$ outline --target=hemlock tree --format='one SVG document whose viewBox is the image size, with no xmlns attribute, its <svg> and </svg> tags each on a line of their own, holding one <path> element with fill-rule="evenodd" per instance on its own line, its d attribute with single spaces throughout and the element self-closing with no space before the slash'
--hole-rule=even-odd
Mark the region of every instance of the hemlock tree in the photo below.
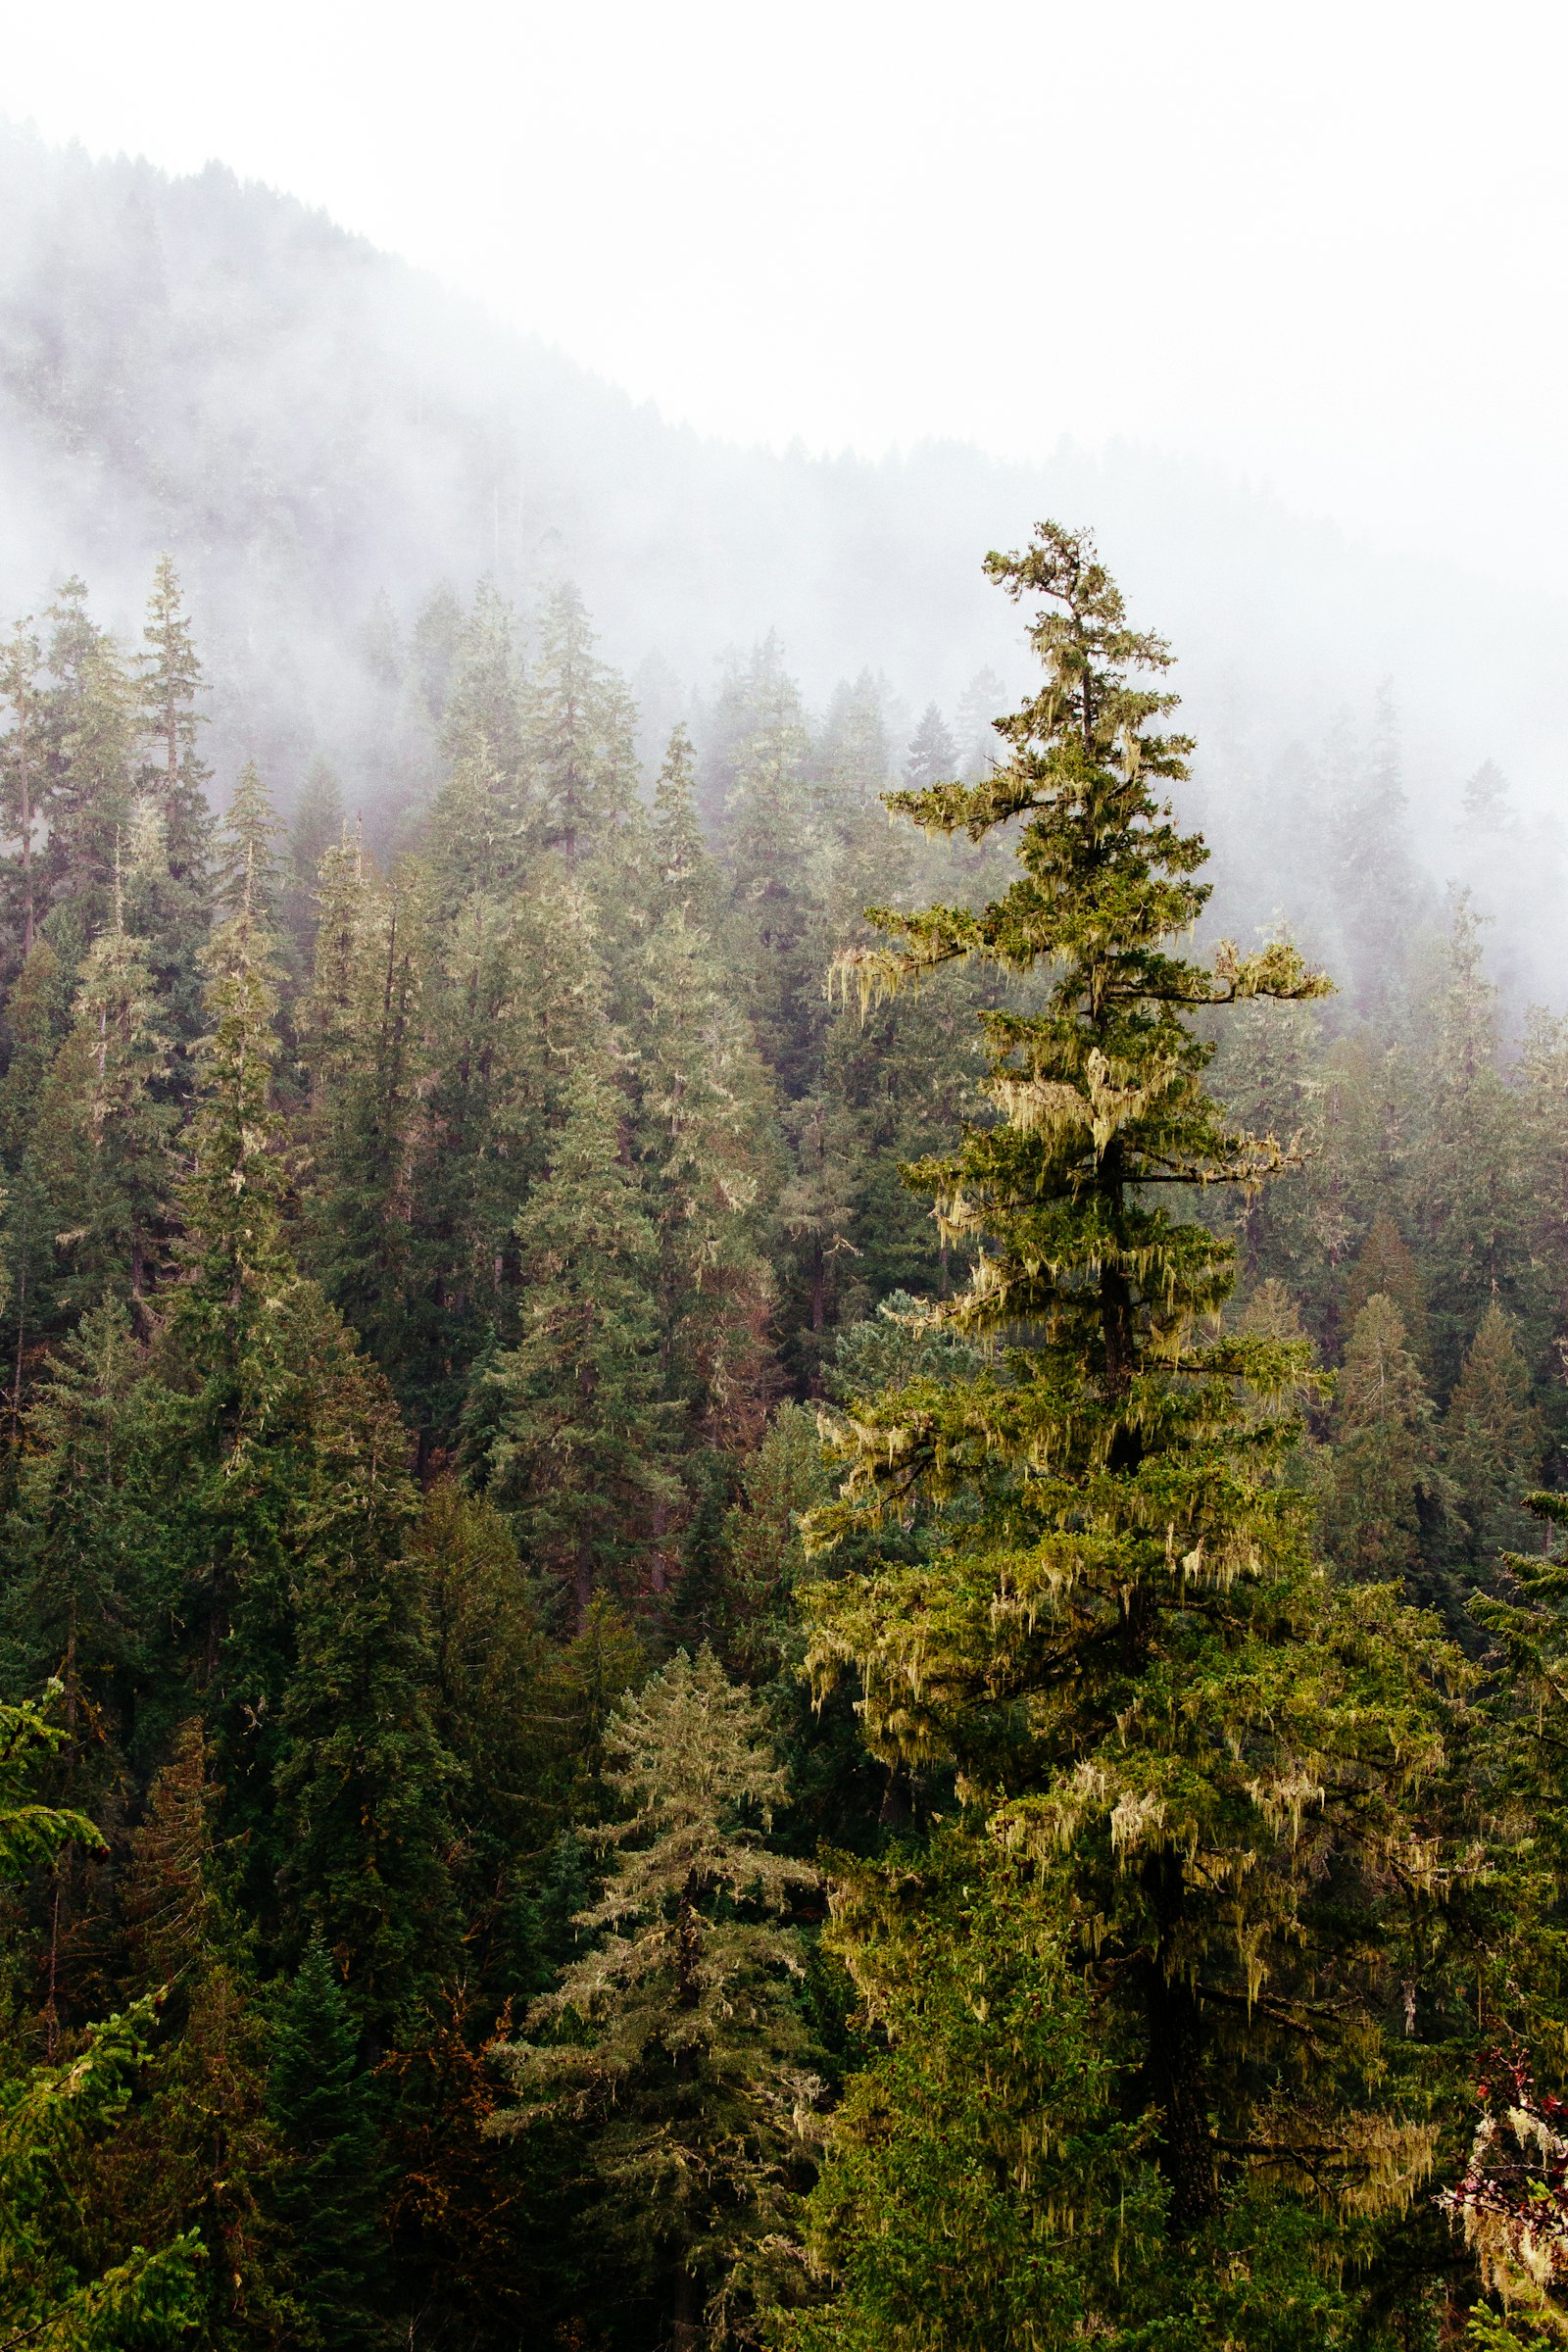
<svg viewBox="0 0 1568 2352">
<path fill-rule="evenodd" d="M 788 1787 L 768 1743 L 763 1703 L 729 1681 L 707 1647 L 694 1660 L 681 1651 L 607 1727 L 608 1778 L 628 1818 L 591 1836 L 611 1859 L 610 1885 L 574 1923 L 595 1943 L 527 2013 L 530 2030 L 574 2025 L 557 2038 L 512 2043 L 498 2053 L 524 2105 L 497 2123 L 515 2132 L 546 2117 L 568 2120 L 582 2135 L 584 2173 L 595 2194 L 601 2230 L 637 2283 L 663 2303 L 675 2345 L 722 2344 L 767 2276 L 768 2255 L 809 2163 L 810 2115 L 820 2088 L 790 1982 L 804 1972 L 803 1938 L 781 1921 L 796 1896 L 817 1883 L 813 1868 L 774 1852 L 764 1838 Z"/>
<path fill-rule="evenodd" d="M 959 1799 L 998 1854 L 1033 1864 L 1041 1901 L 1075 1936 L 1124 2117 L 1144 2120 L 1160 2174 L 1170 2242 L 1164 2283 L 1172 2309 L 1208 2310 L 1231 2244 L 1301 2248 L 1399 2211 L 1427 2159 L 1431 2136 L 1396 2070 L 1369 2095 L 1366 2054 L 1381 2031 L 1361 1985 L 1367 1966 L 1387 1998 L 1402 1921 L 1382 1913 L 1381 1839 L 1406 1831 L 1443 1741 L 1445 1647 L 1386 1591 L 1338 1592 L 1307 1555 L 1300 1503 L 1278 1478 L 1292 1422 L 1254 1409 L 1304 1377 L 1301 1349 L 1204 1324 L 1232 1287 L 1231 1246 L 1165 1207 L 1166 1188 L 1264 1180 L 1284 1156 L 1276 1144 L 1230 1133 L 1201 1083 L 1211 1049 L 1193 1034 L 1192 1014 L 1263 996 L 1307 1000 L 1325 987 L 1283 943 L 1248 958 L 1222 945 L 1210 972 L 1167 950 L 1203 907 L 1201 839 L 1178 832 L 1155 788 L 1183 779 L 1188 743 L 1157 729 L 1173 699 L 1136 679 L 1167 666 L 1164 644 L 1128 628 L 1120 596 L 1085 537 L 1046 524 L 1027 553 L 987 559 L 992 578 L 1044 606 L 1030 632 L 1048 674 L 1041 692 L 998 727 L 1011 757 L 979 784 L 894 795 L 890 804 L 929 829 L 982 836 L 1018 819 L 1018 879 L 990 906 L 874 913 L 893 944 L 854 952 L 843 976 L 872 997 L 973 956 L 1039 990 L 1041 1007 L 986 1013 L 995 1124 L 968 1127 L 956 1154 L 922 1168 L 948 1229 L 978 1248 L 971 1282 L 935 1319 L 997 1351 L 981 1371 L 854 1398 L 836 1424 L 843 1496 L 814 1519 L 817 1547 L 923 1505 L 937 1526 L 917 1554 L 807 1588 L 817 1685 L 858 1676 L 868 1743 L 890 1766 L 956 1775 Z"/>
</svg>

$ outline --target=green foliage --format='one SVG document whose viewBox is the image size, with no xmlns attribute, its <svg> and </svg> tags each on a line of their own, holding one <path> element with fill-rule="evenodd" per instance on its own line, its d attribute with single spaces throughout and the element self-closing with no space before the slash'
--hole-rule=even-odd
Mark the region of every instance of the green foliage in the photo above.
<svg viewBox="0 0 1568 2352">
<path fill-rule="evenodd" d="M 138 2352 L 180 2342 L 195 2318 L 201 2240 L 190 2231 L 152 2251 L 136 2245 L 103 2270 L 90 2265 L 92 2217 L 83 2202 L 85 2165 L 97 2139 L 114 2131 L 123 2114 L 144 2053 L 155 2005 L 149 2000 L 89 2031 L 79 2054 L 63 2065 L 35 2068 L 19 2079 L 0 2080 L 0 2321 L 10 2342 L 42 2347 L 44 2352 Z"/>
<path fill-rule="evenodd" d="M 1042 691 L 997 728 L 1012 757 L 979 782 L 892 795 L 890 805 L 943 832 L 1016 823 L 1017 877 L 998 901 L 878 915 L 893 944 L 852 952 L 840 969 L 870 998 L 973 956 L 1040 987 L 1040 1007 L 985 1013 L 995 1124 L 967 1126 L 959 1152 L 923 1169 L 947 1228 L 977 1247 L 968 1288 L 935 1315 L 991 1359 L 962 1379 L 921 1378 L 856 1401 L 837 1426 L 843 1498 L 814 1516 L 817 1546 L 920 1510 L 936 1515 L 933 1545 L 807 1590 L 818 1683 L 855 1672 L 872 1752 L 905 1769 L 955 1769 L 962 1803 L 1000 1847 L 1051 1874 L 1096 2002 L 1123 2114 L 1147 2121 L 1175 2240 L 1195 2242 L 1248 2203 L 1250 2176 L 1313 2238 L 1316 2204 L 1397 2213 L 1430 2159 L 1419 2098 L 1386 2084 L 1381 2014 L 1401 1928 L 1381 1897 L 1380 1842 L 1412 1835 L 1445 1746 L 1445 1681 L 1458 1670 L 1430 1627 L 1378 1590 L 1338 1593 L 1308 1557 L 1300 1503 L 1279 1475 L 1294 1434 L 1289 1414 L 1257 1410 L 1306 1378 L 1301 1349 L 1204 1324 L 1231 1289 L 1231 1247 L 1164 1205 L 1172 1188 L 1261 1182 L 1286 1159 L 1278 1141 L 1232 1132 L 1205 1091 L 1196 1013 L 1267 996 L 1303 1002 L 1325 988 L 1283 944 L 1247 958 L 1223 945 L 1207 971 L 1170 950 L 1202 909 L 1201 840 L 1179 832 L 1153 787 L 1185 775 L 1186 740 L 1157 731 L 1172 698 L 1136 681 L 1167 664 L 1163 644 L 1127 628 L 1120 597 L 1083 538 L 1046 525 L 1028 552 L 988 562 L 1010 594 L 1043 599 L 1030 633 L 1048 673 Z"/>
<path fill-rule="evenodd" d="M 1449 1490 L 1439 1469 L 1434 1410 L 1416 1362 L 1406 1346 L 1406 1328 L 1392 1298 L 1374 1293 L 1356 1319 L 1336 1388 L 1334 1488 L 1325 1513 L 1325 1536 L 1334 1558 L 1349 1574 L 1374 1579 L 1418 1578 L 1421 1549 L 1421 1507 L 1428 1502 L 1441 1512 L 1447 1506 Z"/>
<path fill-rule="evenodd" d="M 508 2044 L 499 2054 L 524 2104 L 505 2121 L 514 2131 L 551 2117 L 569 2119 L 582 2137 L 600 2233 L 640 2287 L 661 2294 L 689 2342 L 700 2311 L 712 2343 L 729 2342 L 765 2274 L 770 2240 L 786 2215 L 805 2152 L 816 2084 L 807 2036 L 789 1983 L 803 1972 L 802 1938 L 778 1918 L 817 1877 L 808 1865 L 778 1855 L 764 1838 L 786 1784 L 769 1748 L 761 1707 L 704 1649 L 694 1660 L 681 1651 L 608 1726 L 609 1779 L 627 1818 L 593 1835 L 611 1862 L 606 1891 L 577 1915 L 577 1930 L 594 1942 L 528 2014 L 534 2032 L 557 2024 L 557 2036 Z"/>
<path fill-rule="evenodd" d="M 603 1066 L 586 1057 L 567 1085 L 565 1118 L 554 1145 L 551 1166 L 515 1221 L 517 1250 L 529 1278 L 517 1346 L 495 1356 L 484 1377 L 494 1403 L 472 1450 L 492 1494 L 512 1512 L 526 1558 L 564 1581 L 581 1618 L 597 1583 L 624 1576 L 651 1540 L 655 1510 L 679 1492 L 661 1458 L 670 1415 L 660 1396 L 654 1236 L 618 1149 L 623 1105 Z"/>
<path fill-rule="evenodd" d="M 326 2352 L 387 2340 L 375 2312 L 385 2290 L 386 2259 L 379 2225 L 379 2163 L 373 2086 L 360 2060 L 354 2014 L 323 1942 L 317 1936 L 307 1945 L 298 1972 L 274 1998 L 267 2087 L 268 2112 L 284 2149 L 284 2163 L 271 2195 L 286 2231 L 300 2282 L 303 2344 Z"/>
<path fill-rule="evenodd" d="M 90 1846 L 103 1842 L 94 1825 L 82 1815 L 41 1802 L 32 1792 L 34 1778 L 42 1762 L 60 1745 L 66 1735 L 37 1702 L 0 1703 L 0 1872 L 10 1877 L 51 1860 L 73 1841 Z M 46 1701 L 58 1697 L 63 1687 L 57 1683 L 46 1690 Z"/>
<path fill-rule="evenodd" d="M 0 2321 L 11 2342 L 45 2345 L 52 2352 L 131 2352 L 178 2341 L 194 2316 L 201 2238 L 186 2230 L 153 2251 L 132 2245 L 103 2268 L 91 2259 L 96 2223 L 87 2197 L 94 2145 L 121 2123 L 144 2057 L 157 2001 L 150 1995 L 122 2014 L 88 2030 L 76 2054 L 63 2064 L 18 2069 L 10 2052 L 0 2071 Z M 33 1793 L 34 1777 L 63 1735 L 34 1703 L 0 1704 L 0 1874 L 12 1876 L 51 1860 L 71 1843 L 102 1844 L 97 1829 L 80 1815 L 40 1802 Z"/>
<path fill-rule="evenodd" d="M 884 2047 L 854 2077 L 831 2124 L 821 2178 L 807 2205 L 811 2264 L 838 2288 L 831 2307 L 778 2322 L 778 2342 L 875 2347 L 881 2352 L 925 2352 L 965 2343 L 1013 2352 L 1075 2339 L 1160 2232 L 1161 2200 L 1138 2127 L 1116 2122 L 1110 2108 L 1110 2070 L 1062 1923 L 1045 1886 L 981 1844 L 948 1833 L 924 1854 L 841 1874 L 835 1886 L 833 1938 L 844 1946 Z"/>
<path fill-rule="evenodd" d="M 734 660 L 641 791 L 636 759 L 683 703 L 653 674 L 642 727 L 569 586 L 519 616 L 494 585 L 368 614 L 342 738 L 375 856 L 317 759 L 285 850 L 254 766 L 211 824 L 196 638 L 167 561 L 134 662 L 92 620 L 80 581 L 0 651 L 0 1294 L 6 1401 L 0 1581 L 0 2241 L 30 2342 L 205 2342 L 223 2352 L 380 2342 L 636 2352 L 672 2340 L 942 2347 L 1107 2341 L 1127 2352 L 1411 2352 L 1488 2293 L 1446 2233 L 1482 2046 L 1564 2046 L 1562 1564 L 1530 1554 L 1519 1500 L 1568 1428 L 1568 1048 L 1543 1015 L 1511 1062 L 1467 908 L 1434 994 L 1390 714 L 1329 759 L 1358 1025 L 1346 1025 L 1287 939 L 1200 955 L 1205 849 L 1164 803 L 1188 787 L 1157 641 L 1134 631 L 1086 540 L 1052 528 L 991 572 L 1038 614 L 1043 690 L 999 723 L 994 678 L 909 727 L 884 681 L 862 672 L 808 712 L 774 639 Z M 1386 1580 L 1404 1579 L 1488 1656 L 1471 1665 Z"/>
</svg>

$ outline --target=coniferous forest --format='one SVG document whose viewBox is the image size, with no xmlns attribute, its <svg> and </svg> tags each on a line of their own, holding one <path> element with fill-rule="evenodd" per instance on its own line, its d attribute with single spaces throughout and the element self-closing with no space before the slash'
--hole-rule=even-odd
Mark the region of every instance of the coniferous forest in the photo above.
<svg viewBox="0 0 1568 2352">
<path fill-rule="evenodd" d="M 1087 534 L 1047 524 L 985 568 L 1030 632 L 1035 678 L 1022 704 L 927 712 L 899 740 L 869 680 L 809 710 L 771 639 L 659 742 L 564 577 L 527 608 L 438 593 L 386 659 L 429 773 L 363 821 L 322 760 L 279 819 L 267 772 L 212 772 L 203 639 L 172 562 L 158 565 L 139 642 L 117 638 L 74 578 L 9 633 L 0 669 L 0 2348 L 540 2351 L 1151 2352 L 1507 2352 L 1568 2335 L 1568 1022 L 1502 1005 L 1476 908 L 1419 881 L 1387 729 L 1341 803 L 1342 969 L 1211 897 L 1164 641 L 1129 612 Z M 1478 832 L 1502 825 L 1487 770 L 1469 788 Z"/>
</svg>

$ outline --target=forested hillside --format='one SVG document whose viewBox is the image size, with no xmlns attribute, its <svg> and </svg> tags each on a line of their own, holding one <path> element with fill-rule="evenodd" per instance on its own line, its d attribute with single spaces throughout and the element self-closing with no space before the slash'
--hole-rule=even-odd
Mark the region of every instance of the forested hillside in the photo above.
<svg viewBox="0 0 1568 2352">
<path fill-rule="evenodd" d="M 1345 791 L 1340 971 L 1279 936 L 1241 945 L 1166 795 L 1191 790 L 1159 639 L 1137 633 L 1083 538 L 1046 525 L 1023 555 L 988 560 L 1044 667 L 1019 708 L 889 724 L 871 680 L 810 714 L 771 640 L 729 669 L 694 743 L 678 718 L 645 762 L 652 715 L 601 656 L 582 596 L 560 578 L 519 613 L 494 584 L 427 604 L 406 651 L 428 772 L 370 840 L 319 760 L 282 822 L 266 770 L 247 764 L 214 812 L 205 650 L 168 558 L 127 642 L 74 578 L 6 642 L 1 890 L 0 1838 L 6 1945 L 0 2084 L 0 2343 L 60 2346 L 806 2347 L 1495 2347 L 1559 2341 L 1568 2230 L 1564 2144 L 1563 1570 L 1547 1544 L 1568 1426 L 1568 1026 L 1544 1011 L 1510 1044 L 1470 901 L 1440 903 L 1409 850 L 1387 725 Z M 1500 785 L 1471 788 L 1477 839 L 1506 838 Z"/>
<path fill-rule="evenodd" d="M 969 751 L 973 734 L 1028 681 L 1017 618 L 980 581 L 975 556 L 1048 512 L 1096 522 L 1135 596 L 1171 629 L 1201 744 L 1182 808 L 1216 837 L 1230 922 L 1241 937 L 1282 918 L 1327 961 L 1381 950 L 1382 922 L 1362 902 L 1358 801 L 1375 771 L 1394 798 L 1378 818 L 1434 901 L 1459 875 L 1497 923 L 1494 955 L 1514 1021 L 1533 998 L 1561 1004 L 1554 945 L 1565 859 L 1554 818 L 1565 632 L 1560 602 L 1485 574 L 1459 544 L 1448 566 L 1401 561 L 1284 510 L 1267 495 L 1155 449 L 1058 450 L 1043 465 L 1007 463 L 951 444 L 869 459 L 737 449 L 695 436 L 291 200 L 217 168 L 180 179 L 127 158 L 95 162 L 0 125 L 0 610 L 38 613 L 73 573 L 91 580 L 101 618 L 129 632 L 154 561 L 172 552 L 202 632 L 219 799 L 253 758 L 290 816 L 315 759 L 326 758 L 379 849 L 401 809 L 432 793 L 442 774 L 430 677 L 448 658 L 452 612 L 488 579 L 529 626 L 550 586 L 574 580 L 644 712 L 639 749 L 650 781 L 677 716 L 704 742 L 739 668 L 771 633 L 818 723 L 841 681 L 870 681 L 901 747 L 933 698 Z M 946 333 L 943 285 L 933 282 L 929 313 L 909 322 L 909 365 Z M 1499 790 L 1467 802 L 1466 785 L 1491 761 Z M 976 368 L 1007 365 L 1003 330 Z"/>
</svg>

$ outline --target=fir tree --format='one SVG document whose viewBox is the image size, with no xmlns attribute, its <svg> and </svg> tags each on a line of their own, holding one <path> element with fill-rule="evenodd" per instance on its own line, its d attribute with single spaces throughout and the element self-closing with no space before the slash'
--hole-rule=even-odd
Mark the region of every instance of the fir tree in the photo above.
<svg viewBox="0 0 1568 2352">
<path fill-rule="evenodd" d="M 1403 786 L 1396 719 L 1387 682 L 1377 697 L 1371 742 L 1364 759 L 1342 737 L 1334 782 L 1333 834 L 1335 900 L 1354 978 L 1353 996 L 1358 1009 L 1369 1014 L 1384 1010 L 1396 1000 L 1404 978 L 1413 930 L 1422 908 L 1423 894 L 1409 835 L 1408 800 Z"/>
<path fill-rule="evenodd" d="M 1510 832 L 1517 829 L 1517 818 L 1512 807 L 1508 781 L 1494 761 L 1489 759 L 1467 779 L 1461 794 L 1461 818 L 1466 829 L 1479 836 Z"/>
<path fill-rule="evenodd" d="M 798 688 L 785 670 L 777 639 L 770 636 L 756 649 L 748 666 L 728 680 L 719 714 L 726 738 L 714 780 L 722 802 L 729 931 L 760 1049 L 788 1096 L 807 1092 L 816 1071 L 824 1019 L 820 978 L 828 945 L 814 904 L 819 848 L 815 808 L 806 774 L 811 745 Z"/>
<path fill-rule="evenodd" d="M 449 762 L 455 767 L 481 756 L 494 764 L 509 794 L 515 800 L 523 767 L 522 676 L 514 612 L 490 579 L 480 580 L 471 613 L 464 617 L 450 638 L 449 668 L 439 697 L 442 745 Z M 422 614 L 416 635 L 416 661 L 423 653 L 430 634 L 426 616 Z"/>
<path fill-rule="evenodd" d="M 175 1178 L 172 1147 L 175 1112 L 163 1092 L 173 1059 L 143 940 L 126 926 L 124 886 L 117 869 L 111 919 L 89 949 L 81 970 L 74 1017 L 74 1051 L 64 1058 L 90 1135 L 89 1191 L 79 1207 L 81 1237 L 74 1254 L 90 1286 L 124 1281 L 137 1309 L 160 1270 Z M 134 890 L 146 858 L 162 857 L 157 831 L 132 864 L 129 884 Z"/>
<path fill-rule="evenodd" d="M 574 1923 L 595 1944 L 528 2013 L 534 2032 L 561 2018 L 580 2019 L 584 2034 L 510 2045 L 501 2055 L 524 2103 L 512 2128 L 557 2113 L 576 2121 L 604 2230 L 635 2281 L 664 2298 L 676 2344 L 725 2340 L 755 2292 L 808 2155 L 807 2119 L 817 2092 L 808 2043 L 787 1987 L 804 1963 L 799 1936 L 777 1922 L 794 1897 L 816 1883 L 813 1869 L 776 1854 L 763 1839 L 786 1790 L 757 1698 L 729 1683 L 710 1650 L 693 1660 L 681 1651 L 609 1726 L 610 1779 L 629 1817 L 594 1837 L 612 1860 L 609 1886 Z"/>
<path fill-rule="evenodd" d="M 447 1868 L 451 1762 L 434 1732 L 431 1661 L 418 1564 L 403 1554 L 416 1504 L 406 1471 L 407 1440 L 386 1383 L 312 1287 L 301 1284 L 290 1300 L 282 1334 L 291 1365 L 308 1368 L 309 1394 L 299 1398 L 279 1474 L 292 1488 L 287 1525 L 287 1663 L 276 1703 L 271 1849 L 290 1935 L 310 1923 L 323 1935 L 361 2018 L 384 2041 L 411 2000 L 432 1981 L 448 1952 L 453 1924 Z"/>
<path fill-rule="evenodd" d="M 198 2232 L 210 2256 L 201 2276 L 204 2322 L 216 2345 L 278 2338 L 300 2322 L 290 2291 L 288 2244 L 269 2193 L 282 2163 L 282 2149 L 267 2112 L 268 2023 L 252 1966 L 254 1936 L 234 1909 L 227 1885 L 231 1862 L 217 1833 L 221 1797 L 204 1723 L 197 1717 L 181 1725 L 149 1791 L 144 1816 L 129 1837 L 121 1895 L 133 1984 L 165 1989 L 161 2034 L 145 2075 L 141 2098 L 99 2165 L 98 2200 L 139 2238 L 154 2237 L 173 2220 Z"/>
<path fill-rule="evenodd" d="M 224 1384 L 236 1377 L 294 1269 L 281 1225 L 286 1177 L 280 1153 L 283 1127 L 272 1097 L 278 1054 L 276 940 L 246 894 L 233 913 L 215 930 L 206 951 L 205 1015 L 208 1026 L 196 1061 L 196 1099 L 185 1138 L 191 1167 L 183 1191 L 190 1277 L 177 1296 L 176 1320 L 188 1348 Z"/>
<path fill-rule="evenodd" d="M 201 903 L 212 824 L 204 791 L 212 773 L 199 757 L 198 744 L 202 716 L 198 707 L 204 676 L 173 561 L 165 554 L 157 564 L 143 634 L 145 651 L 138 661 L 143 726 L 155 749 L 142 773 L 143 786 L 156 795 L 166 827 L 173 878 L 191 885 L 193 906 Z"/>
<path fill-rule="evenodd" d="M 1004 683 L 995 670 L 984 666 L 972 675 L 958 702 L 956 727 L 959 776 L 965 784 L 980 785 L 1001 761 L 1004 747 L 998 741 L 996 714 L 1007 695 Z"/>
<path fill-rule="evenodd" d="M 711 1443 L 736 1446 L 753 1442 L 760 1429 L 772 1366 L 767 1333 L 774 1285 L 760 1247 L 763 1209 L 773 1175 L 767 1082 L 743 1024 L 733 1010 L 710 940 L 677 909 L 657 924 L 646 950 L 639 1148 L 656 1240 L 662 1385 L 667 1399 L 686 1406 L 693 1427 Z"/>
<path fill-rule="evenodd" d="M 49 854 L 51 900 L 69 903 L 82 948 L 109 913 L 117 853 L 129 833 L 136 791 L 133 768 L 139 727 L 135 688 L 114 640 L 87 618 L 80 582 L 71 582 L 49 613 L 54 623 L 47 662 L 57 681 L 48 717 L 51 777 Z"/>
<path fill-rule="evenodd" d="M 312 1071 L 316 1179 L 310 1210 L 308 1265 L 413 1408 L 418 1403 L 409 1377 L 408 1297 L 412 1211 L 409 1189 L 417 1109 L 423 1078 L 421 1002 L 430 956 L 426 900 L 419 871 L 405 861 L 380 889 L 368 887 L 363 866 L 331 852 L 323 864 L 323 895 L 316 972 L 306 1010 L 308 1061 Z"/>
<path fill-rule="evenodd" d="M 98 1788 L 125 1763 L 125 1743 L 160 1660 L 159 1627 L 177 1600 L 177 1585 L 162 1556 L 153 1438 L 142 1389 L 143 1360 L 122 1301 L 112 1298 L 91 1311 L 46 1365 L 27 1417 L 27 1451 L 20 1468 L 4 1606 L 11 1653 L 60 1677 L 73 1742 L 84 1725 L 92 1726 L 85 1747 Z M 79 1778 L 83 1758 L 79 1748 L 72 1760 Z"/>
<path fill-rule="evenodd" d="M 1108 2114 L 1109 2073 L 1068 1940 L 1012 1872 L 973 1841 L 949 1837 L 921 1864 L 917 1899 L 887 1903 L 874 1874 L 840 1878 L 833 1932 L 852 1951 L 877 2040 L 832 2118 L 821 2179 L 806 2207 L 810 2253 L 838 2289 L 827 2309 L 775 2320 L 781 2344 L 852 2352 L 931 2352 L 961 2345 L 1012 2352 L 1082 2339 L 1090 2317 L 1136 2278 L 1143 2247 L 1157 2238 L 1158 2200 L 1139 2132 Z M 1103 2226 L 1084 2226 L 1090 2211 L 1104 2215 Z"/>
<path fill-rule="evenodd" d="M 786 1232 L 798 1247 L 802 1263 L 809 1338 L 807 1344 L 808 1375 L 814 1386 L 818 1378 L 816 1361 L 836 1294 L 860 1251 L 852 1236 L 858 1231 L 858 1189 L 864 1174 L 863 1147 L 853 1112 L 825 1096 L 812 1096 L 790 1105 L 785 1119 L 794 1148 L 795 1169 L 780 1194 L 777 1212 Z"/>
</svg>

